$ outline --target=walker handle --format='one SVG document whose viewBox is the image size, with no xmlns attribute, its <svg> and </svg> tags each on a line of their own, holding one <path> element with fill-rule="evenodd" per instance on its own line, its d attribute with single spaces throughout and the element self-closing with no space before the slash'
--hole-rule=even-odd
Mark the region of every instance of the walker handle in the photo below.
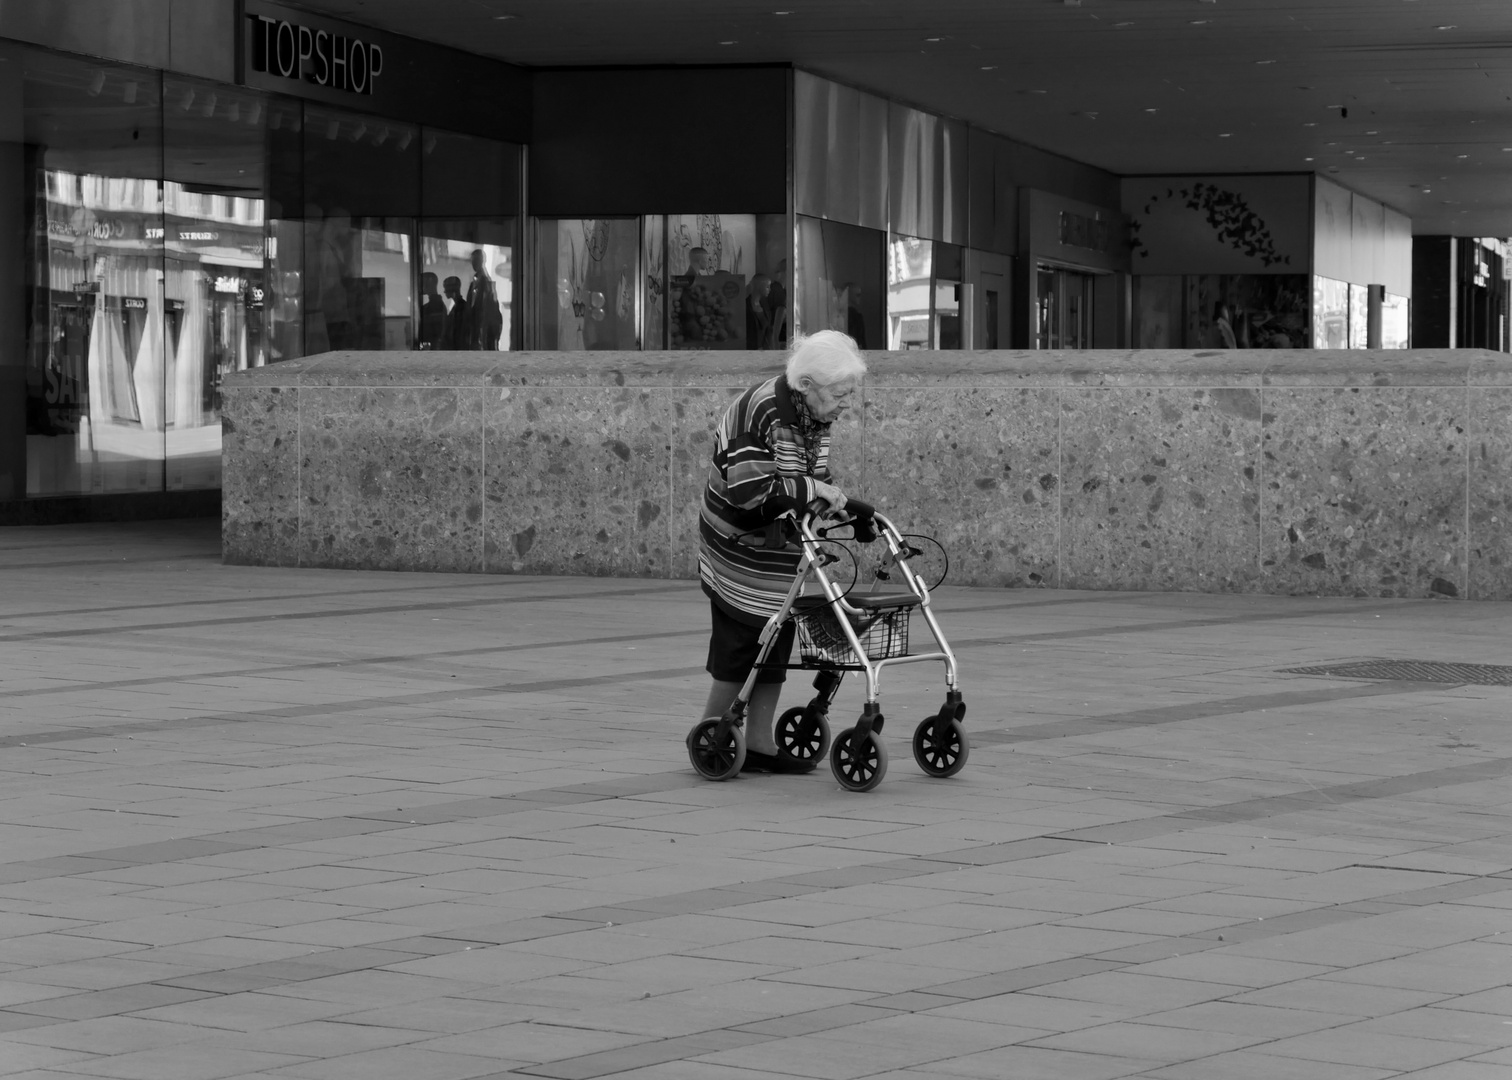
<svg viewBox="0 0 1512 1080">
<path fill-rule="evenodd" d="M 876 516 L 876 508 L 872 505 L 859 499 L 847 498 L 843 512 L 853 518 L 870 519 Z"/>
</svg>

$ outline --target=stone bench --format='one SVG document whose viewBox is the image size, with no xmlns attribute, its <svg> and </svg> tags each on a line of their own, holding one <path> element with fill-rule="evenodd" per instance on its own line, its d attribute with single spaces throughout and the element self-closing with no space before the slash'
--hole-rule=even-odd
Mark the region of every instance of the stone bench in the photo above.
<svg viewBox="0 0 1512 1080">
<path fill-rule="evenodd" d="M 833 466 L 839 482 L 912 530 L 936 536 L 951 553 L 951 583 L 985 586 L 1224 591 L 1493 599 L 1512 598 L 1512 358 L 1491 351 L 911 352 L 871 354 L 863 404 L 835 427 Z M 716 418 L 736 392 L 780 370 L 775 353 L 413 353 L 329 353 L 228 376 L 224 393 L 224 558 L 230 563 L 401 570 L 696 578 L 697 516 Z"/>
</svg>

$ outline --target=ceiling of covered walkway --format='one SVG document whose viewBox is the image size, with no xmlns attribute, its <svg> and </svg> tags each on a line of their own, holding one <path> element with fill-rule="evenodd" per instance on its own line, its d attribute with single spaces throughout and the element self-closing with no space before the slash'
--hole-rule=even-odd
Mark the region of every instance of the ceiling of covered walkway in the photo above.
<svg viewBox="0 0 1512 1080">
<path fill-rule="evenodd" d="M 1512 0 L 634 0 L 300 0 L 306 8 L 530 66 L 786 62 L 1122 174 L 1316 171 L 1412 216 L 1417 234 L 1512 236 Z M 668 102 L 668 138 L 729 138 L 729 133 L 680 131 L 674 104 Z"/>
</svg>

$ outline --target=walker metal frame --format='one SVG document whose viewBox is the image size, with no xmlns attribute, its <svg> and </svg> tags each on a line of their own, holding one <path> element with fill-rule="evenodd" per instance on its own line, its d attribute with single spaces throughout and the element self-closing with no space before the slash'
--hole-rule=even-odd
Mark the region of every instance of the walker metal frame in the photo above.
<svg viewBox="0 0 1512 1080">
<path fill-rule="evenodd" d="M 933 612 L 929 586 L 909 562 L 922 551 L 912 546 L 889 518 L 855 499 L 847 502 L 848 519 L 822 528 L 812 513 L 796 521 L 796 540 L 803 550 L 798 569 L 782 605 L 760 630 L 758 657 L 734 701 L 722 716 L 706 718 L 689 733 L 688 748 L 694 767 L 708 779 L 725 780 L 738 775 L 745 759 L 744 718 L 760 671 L 774 667 L 818 671 L 814 684 L 819 693 L 806 706 L 787 710 L 775 725 L 779 755 L 812 766 L 828 747 L 835 779 L 849 790 L 866 791 L 879 784 L 887 768 L 887 750 L 879 738 L 884 719 L 880 705 L 882 673 L 886 667 L 940 661 L 945 667 L 946 699 L 939 712 L 922 721 L 913 735 L 914 756 L 925 773 L 943 778 L 961 771 L 969 751 L 957 660 Z M 856 593 L 842 589 L 826 568 L 838 559 L 822 549 L 831 530 L 851 525 L 860 534 L 871 529 L 884 542 L 903 580 L 884 592 Z M 865 672 L 866 696 L 860 719 L 829 744 L 828 709 L 841 685 L 843 671 Z M 773 664 L 767 659 L 786 623 L 795 622 L 801 640 L 808 620 L 823 620 L 830 648 L 805 657 L 801 643 L 799 663 Z M 934 640 L 934 651 L 908 653 L 907 620 L 917 608 Z M 834 628 L 840 629 L 852 663 L 838 662 Z M 870 628 L 886 622 L 884 634 L 869 635 Z M 901 643 L 896 627 L 902 621 Z"/>
</svg>

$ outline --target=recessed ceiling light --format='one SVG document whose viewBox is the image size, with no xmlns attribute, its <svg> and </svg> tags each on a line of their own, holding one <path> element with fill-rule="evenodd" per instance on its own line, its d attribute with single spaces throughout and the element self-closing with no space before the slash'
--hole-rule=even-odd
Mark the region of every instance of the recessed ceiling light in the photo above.
<svg viewBox="0 0 1512 1080">
<path fill-rule="evenodd" d="M 1273 59 L 1269 59 L 1265 60 L 1254 61 L 1258 65 L 1265 65 L 1274 64 L 1276 61 Z"/>
<path fill-rule="evenodd" d="M 1457 26 L 1453 24 L 1447 24 L 1445 25 L 1440 25 L 1435 27 L 1436 30 L 1441 31 L 1445 31 L 1457 29 Z"/>
<path fill-rule="evenodd" d="M 927 42 L 936 43 L 944 39 L 940 37 L 930 37 L 930 38 L 923 39 Z"/>
<path fill-rule="evenodd" d="M 1198 20 L 1191 20 L 1188 25 L 1199 26 L 1210 24 L 1211 20 L 1205 19 Z"/>
<path fill-rule="evenodd" d="M 1305 157 L 1304 160 L 1308 162 L 1311 162 L 1315 160 L 1313 157 Z"/>
<path fill-rule="evenodd" d="M 726 40 L 718 42 L 722 46 L 729 46 L 739 43 L 734 40 Z"/>
<path fill-rule="evenodd" d="M 987 71 L 996 70 L 998 65 L 985 65 L 981 66 L 980 70 Z"/>
<path fill-rule="evenodd" d="M 1221 133 L 1217 136 L 1220 138 L 1227 138 L 1231 137 L 1231 133 Z"/>
<path fill-rule="evenodd" d="M 1369 136 L 1379 135 L 1379 132 L 1375 130 L 1371 130 L 1364 133 Z"/>
<path fill-rule="evenodd" d="M 1151 114 L 1158 112 L 1158 108 L 1145 108 L 1144 112 Z"/>
<path fill-rule="evenodd" d="M 1470 156 L 1467 154 L 1458 154 L 1457 158 L 1462 160 L 1467 158 Z"/>
<path fill-rule="evenodd" d="M 1312 127 L 1317 126 L 1316 122 L 1304 122 L 1303 126 L 1308 127 Z"/>
</svg>

